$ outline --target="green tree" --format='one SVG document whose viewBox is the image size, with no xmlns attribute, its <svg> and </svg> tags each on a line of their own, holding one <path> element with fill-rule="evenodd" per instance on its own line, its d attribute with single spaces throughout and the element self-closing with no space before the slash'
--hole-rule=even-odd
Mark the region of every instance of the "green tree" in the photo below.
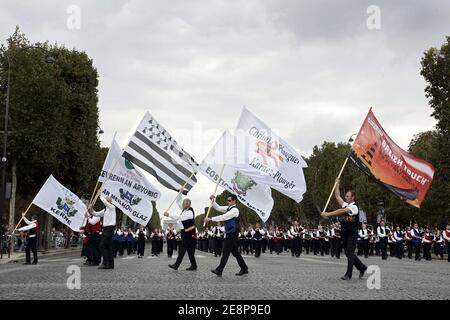
<svg viewBox="0 0 450 320">
<path fill-rule="evenodd" d="M 450 37 L 446 37 L 446 42 L 439 48 L 430 48 L 425 52 L 421 62 L 422 67 L 421 74 L 427 82 L 425 90 L 426 96 L 429 100 L 429 106 L 433 109 L 432 116 L 437 120 L 436 127 L 436 148 L 437 152 L 432 162 L 436 168 L 432 189 L 438 189 L 439 193 L 433 196 L 433 200 L 440 203 L 439 207 L 446 216 L 450 216 L 450 203 L 449 199 L 450 189 L 450 77 Z"/>
<path fill-rule="evenodd" d="M 97 97 L 98 75 L 91 59 L 83 52 L 67 49 L 62 46 L 40 43 L 32 44 L 17 27 L 14 33 L 0 48 L 0 84 L 3 89 L 0 93 L 0 107 L 4 110 L 7 81 L 7 55 L 11 61 L 10 106 L 10 134 L 8 146 L 8 166 L 14 160 L 17 164 L 17 187 L 18 211 L 27 205 L 51 173 L 64 185 L 80 196 L 89 197 L 93 189 L 105 155 L 100 146 L 97 133 L 98 127 L 98 116 Z M 28 46 L 39 46 L 45 50 L 32 48 L 21 50 Z M 54 63 L 48 64 L 47 54 L 53 58 Z"/>
</svg>

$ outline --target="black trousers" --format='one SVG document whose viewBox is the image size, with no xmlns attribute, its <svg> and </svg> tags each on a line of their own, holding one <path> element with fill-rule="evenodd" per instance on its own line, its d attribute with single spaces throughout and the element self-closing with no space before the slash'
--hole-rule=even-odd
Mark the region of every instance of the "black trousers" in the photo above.
<svg viewBox="0 0 450 320">
<path fill-rule="evenodd" d="M 291 253 L 293 257 L 294 255 L 297 257 L 298 257 L 301 255 L 302 247 L 302 239 L 299 237 L 294 237 L 292 241 L 292 248 Z"/>
<path fill-rule="evenodd" d="M 176 240 L 174 239 L 168 239 L 167 242 L 167 253 L 168 257 L 172 257 L 174 249 L 175 249 L 176 244 Z"/>
<path fill-rule="evenodd" d="M 113 252 L 113 257 L 116 258 L 120 247 L 120 242 L 117 240 L 113 240 L 112 244 Z"/>
<path fill-rule="evenodd" d="M 343 233 L 342 236 L 344 250 L 348 261 L 346 274 L 350 279 L 352 276 L 353 266 L 355 266 L 357 270 L 361 271 L 365 271 L 367 268 L 355 254 L 355 252 L 357 241 L 357 235 L 347 234 Z"/>
<path fill-rule="evenodd" d="M 382 255 L 382 259 L 387 259 L 387 248 L 388 241 L 387 237 L 381 237 L 379 241 L 380 245 L 381 255 Z"/>
<path fill-rule="evenodd" d="M 115 227 L 116 226 L 105 226 L 107 227 L 103 227 L 103 229 L 100 241 L 100 249 L 102 256 L 103 260 L 102 264 L 109 267 L 114 267 L 114 261 L 112 249 L 112 238 L 114 233 Z"/>
<path fill-rule="evenodd" d="M 309 255 L 310 248 L 310 244 L 311 240 L 308 239 L 307 241 L 306 239 L 302 241 L 307 255 Z"/>
<path fill-rule="evenodd" d="M 406 242 L 407 250 L 407 254 L 409 259 L 412 259 L 412 242 L 411 240 L 407 240 Z"/>
<path fill-rule="evenodd" d="M 341 238 L 333 238 L 329 241 L 331 241 L 331 257 L 336 256 L 336 258 L 340 258 L 341 248 Z"/>
<path fill-rule="evenodd" d="M 369 240 L 367 239 L 363 239 L 361 240 L 362 254 L 367 258 L 369 254 Z"/>
<path fill-rule="evenodd" d="M 223 272 L 228 260 L 231 253 L 236 259 L 241 270 L 248 270 L 248 268 L 238 249 L 238 231 L 233 233 L 227 233 L 224 242 L 222 256 L 220 263 L 216 270 L 220 272 Z"/>
<path fill-rule="evenodd" d="M 36 264 L 37 264 L 38 260 L 37 253 L 37 236 L 31 238 L 27 238 L 26 249 L 26 263 L 31 263 L 31 252 L 33 252 L 33 263 Z"/>
<path fill-rule="evenodd" d="M 423 258 L 427 260 L 431 260 L 431 243 L 423 243 Z"/>
<path fill-rule="evenodd" d="M 420 260 L 421 243 L 421 241 L 416 241 L 412 243 L 413 250 L 415 254 L 415 260 Z"/>
<path fill-rule="evenodd" d="M 214 238 L 215 244 L 214 248 L 214 252 L 215 256 L 220 256 L 222 254 L 223 238 L 219 237 L 215 237 L 217 238 Z"/>
<path fill-rule="evenodd" d="M 137 242 L 137 252 L 138 256 L 144 256 L 145 248 L 145 238 L 141 238 L 143 239 L 138 239 Z"/>
<path fill-rule="evenodd" d="M 125 247 L 126 247 L 126 242 L 124 241 L 120 241 L 119 244 L 119 256 L 123 256 Z"/>
<path fill-rule="evenodd" d="M 448 257 L 447 261 L 450 262 L 450 242 L 446 242 L 447 256 Z"/>
<path fill-rule="evenodd" d="M 255 256 L 255 257 L 259 257 L 261 253 L 261 248 L 262 250 L 261 245 L 262 245 L 261 240 L 254 239 L 253 242 L 254 240 Z"/>
<path fill-rule="evenodd" d="M 186 252 L 188 253 L 188 255 L 191 265 L 192 268 L 197 269 L 197 264 L 196 262 L 194 252 L 195 254 L 195 246 L 196 242 L 194 238 L 192 233 L 187 233 L 183 230 L 181 230 L 181 242 L 179 248 L 177 260 L 176 259 L 175 266 L 178 268 L 180 265 Z"/>
<path fill-rule="evenodd" d="M 403 251 L 404 245 L 403 241 L 397 241 L 395 244 L 395 249 L 396 257 L 401 259 L 402 257 L 403 259 Z"/>
<path fill-rule="evenodd" d="M 93 234 L 89 234 L 88 247 L 88 261 L 92 262 L 94 264 L 99 264 L 101 260 L 100 247 L 100 235 L 97 233 L 91 233 Z"/>
</svg>

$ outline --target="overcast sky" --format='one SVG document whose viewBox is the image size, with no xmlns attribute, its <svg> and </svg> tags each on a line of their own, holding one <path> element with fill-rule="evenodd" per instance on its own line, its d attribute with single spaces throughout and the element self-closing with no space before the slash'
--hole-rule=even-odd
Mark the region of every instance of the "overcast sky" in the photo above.
<svg viewBox="0 0 450 320">
<path fill-rule="evenodd" d="M 440 46 L 450 34 L 450 1 L 364 1 L 279 0 L 137 1 L 22 1 L 0 0 L 0 38 L 2 42 L 19 26 L 32 42 L 50 41 L 86 52 L 93 60 L 99 74 L 99 98 L 100 124 L 105 133 L 101 137 L 102 146 L 109 146 L 114 132 L 123 147 L 143 115 L 148 110 L 199 163 L 224 130 L 234 128 L 244 104 L 305 156 L 310 154 L 313 146 L 326 141 L 346 141 L 351 134 L 357 132 L 370 106 L 387 132 L 401 147 L 406 148 L 414 134 L 433 128 L 435 121 L 429 116 L 431 112 L 424 94 L 425 82 L 420 75 L 420 60 L 425 50 L 433 46 Z M 215 186 L 205 178 L 199 176 L 199 182 L 190 194 L 197 213 L 209 204 L 207 198 Z M 176 194 L 160 186 L 163 197 L 157 206 L 163 212 Z M 375 11 L 366 12 L 370 4 L 380 8 L 380 28 L 368 29 L 367 20 L 377 27 Z M 80 28 L 71 4 L 80 10 Z"/>
</svg>

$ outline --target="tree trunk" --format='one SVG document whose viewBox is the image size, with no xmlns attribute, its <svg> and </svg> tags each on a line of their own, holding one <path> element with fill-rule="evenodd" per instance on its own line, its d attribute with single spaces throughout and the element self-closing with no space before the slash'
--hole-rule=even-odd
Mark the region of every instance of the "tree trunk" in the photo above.
<svg viewBox="0 0 450 320">
<path fill-rule="evenodd" d="M 51 233 L 52 231 L 53 220 L 53 216 L 49 214 L 47 216 L 47 223 L 45 233 L 45 240 L 46 238 L 45 246 L 45 250 L 47 251 L 51 249 L 52 237 Z"/>
<path fill-rule="evenodd" d="M 12 186 L 11 191 L 9 219 L 9 224 L 10 228 L 14 228 L 15 224 L 14 225 L 15 209 L 15 199 L 17 183 L 16 168 L 16 163 L 17 162 L 13 161 L 12 166 Z"/>
</svg>

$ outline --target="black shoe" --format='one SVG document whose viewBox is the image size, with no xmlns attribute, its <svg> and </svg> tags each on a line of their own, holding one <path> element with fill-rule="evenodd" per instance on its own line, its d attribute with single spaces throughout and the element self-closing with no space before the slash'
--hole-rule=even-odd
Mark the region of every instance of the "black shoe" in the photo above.
<svg viewBox="0 0 450 320">
<path fill-rule="evenodd" d="M 102 266 L 98 267 L 98 269 L 108 269 L 109 267 L 104 265 L 100 265 Z"/>
<path fill-rule="evenodd" d="M 222 272 L 217 271 L 219 270 L 213 269 L 210 271 L 218 276 L 222 276 Z"/>
<path fill-rule="evenodd" d="M 179 268 L 174 264 L 169 264 L 168 266 L 173 269 L 176 270 Z"/>
<path fill-rule="evenodd" d="M 186 271 L 195 271 L 198 269 L 196 268 L 195 268 L 191 266 L 192 267 L 187 268 Z"/>
<path fill-rule="evenodd" d="M 35 265 L 38 263 L 36 262 L 31 263 L 34 265 Z"/>
<path fill-rule="evenodd" d="M 114 266 L 108 266 L 106 267 L 104 268 L 106 269 L 114 269 Z"/>
<path fill-rule="evenodd" d="M 351 278 L 349 276 L 345 275 L 342 277 L 341 276 L 341 280 L 350 280 Z"/>
<path fill-rule="evenodd" d="M 23 263 L 23 265 L 31 265 L 31 263 L 30 262 L 27 262 Z"/>
<path fill-rule="evenodd" d="M 237 276 L 241 276 L 245 274 L 248 274 L 248 270 L 243 270 L 241 269 L 238 273 L 234 274 Z"/>
<path fill-rule="evenodd" d="M 363 277 L 367 269 L 367 268 L 362 271 L 360 271 L 359 278 L 359 279 L 363 279 Z"/>
</svg>

